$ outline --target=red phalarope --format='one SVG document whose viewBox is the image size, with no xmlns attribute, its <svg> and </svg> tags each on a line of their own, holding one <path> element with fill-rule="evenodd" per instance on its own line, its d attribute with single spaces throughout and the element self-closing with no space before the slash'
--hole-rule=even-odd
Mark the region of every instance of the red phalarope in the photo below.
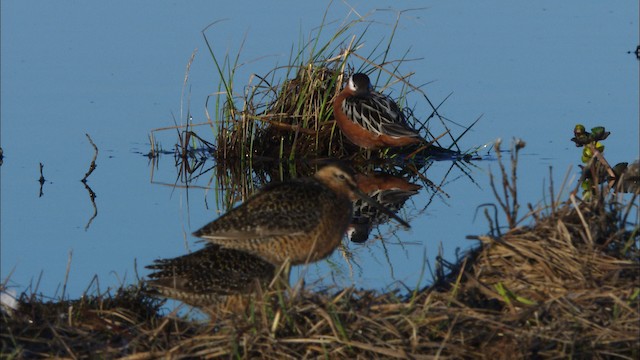
<svg viewBox="0 0 640 360">
<path fill-rule="evenodd" d="M 408 125 L 404 114 L 395 102 L 386 96 L 373 90 L 369 77 L 363 73 L 357 73 L 351 76 L 346 87 L 338 94 L 333 103 L 334 116 L 344 135 L 353 143 L 365 149 L 377 149 L 385 147 L 396 147 L 425 142 L 418 132 Z"/>
</svg>

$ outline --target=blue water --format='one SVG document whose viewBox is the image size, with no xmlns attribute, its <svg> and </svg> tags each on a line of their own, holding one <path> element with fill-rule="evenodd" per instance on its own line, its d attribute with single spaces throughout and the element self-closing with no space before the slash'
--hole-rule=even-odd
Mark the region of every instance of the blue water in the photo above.
<svg viewBox="0 0 640 360">
<path fill-rule="evenodd" d="M 216 91 L 219 79 L 200 32 L 208 24 L 225 18 L 206 33 L 218 54 L 236 54 L 244 38 L 234 91 L 241 93 L 251 74 L 264 74 L 277 65 L 286 64 L 292 47 L 319 25 L 328 3 L 270 2 L 87 2 L 5 1 L 1 3 L 1 145 L 5 155 L 1 171 L 1 278 L 19 291 L 35 285 L 42 273 L 38 290 L 48 296 L 59 295 L 72 252 L 66 295 L 79 297 L 96 274 L 102 290 L 135 281 L 136 267 L 141 277 L 148 272 L 142 267 L 161 257 L 174 257 L 200 247 L 189 234 L 219 215 L 205 204 L 215 204 L 215 191 L 188 190 L 172 188 L 176 175 L 171 156 L 162 158 L 151 183 L 151 164 L 141 153 L 149 152 L 148 135 L 152 129 L 183 122 L 189 112 L 197 123 L 205 120 L 204 99 Z M 414 72 L 412 84 L 426 84 L 425 91 L 436 104 L 454 92 L 440 110 L 442 115 L 466 126 L 482 114 L 482 120 L 460 141 L 464 150 L 502 138 L 507 145 L 512 137 L 521 137 L 528 143 L 522 154 L 518 186 L 521 204 L 541 202 L 549 183 L 549 166 L 557 189 L 566 173 L 575 177 L 581 152 L 569 141 L 574 124 L 603 125 L 612 132 L 604 153 L 612 163 L 638 158 L 638 62 L 632 53 L 638 43 L 638 1 L 599 2 L 476 2 L 427 3 L 427 8 L 403 13 L 391 53 L 399 58 L 410 48 L 409 57 L 416 60 L 403 64 L 402 72 Z M 446 259 L 454 261 L 456 252 L 474 244 L 465 235 L 486 233 L 488 226 L 482 215 L 474 220 L 477 205 L 495 201 L 488 185 L 488 172 L 498 170 L 495 161 L 480 161 L 469 169 L 471 177 L 455 170 L 441 187 L 451 197 L 439 196 L 425 209 L 431 193 L 423 192 L 408 202 L 402 215 L 411 220 L 413 229 L 388 235 L 394 225 L 380 227 L 385 240 L 359 245 L 345 242 L 353 257 L 349 264 L 338 250 L 330 259 L 298 271 L 310 283 L 322 278 L 323 284 L 380 289 L 403 283 L 409 286 L 429 283 L 430 274 L 422 275 L 424 260 L 433 264 L 440 248 Z M 389 36 L 396 12 L 376 11 L 361 54 L 367 54 L 383 38 Z M 94 210 L 81 181 L 94 153 L 84 134 L 89 133 L 100 150 L 96 168 L 88 183 L 95 192 L 98 215 L 85 230 Z M 329 6 L 327 36 L 352 10 L 342 2 Z M 429 169 L 428 178 L 439 184 L 451 163 L 441 162 Z M 362 15 L 388 6 L 382 1 L 350 4 Z M 199 49 L 190 70 L 187 95 L 180 100 L 186 65 L 194 49 Z M 158 134 L 163 147 L 171 149 L 176 140 L 173 130 Z M 38 164 L 44 163 L 44 195 L 39 197 Z M 415 97 L 416 112 L 424 118 L 430 110 Z M 424 1 L 402 2 L 404 9 L 424 7 Z M 458 134 L 463 129 L 449 123 Z"/>
</svg>

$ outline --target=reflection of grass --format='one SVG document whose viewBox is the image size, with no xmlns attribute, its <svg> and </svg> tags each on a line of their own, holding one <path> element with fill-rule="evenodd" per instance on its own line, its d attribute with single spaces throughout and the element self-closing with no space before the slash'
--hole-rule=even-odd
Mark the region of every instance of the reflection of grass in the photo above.
<svg viewBox="0 0 640 360">
<path fill-rule="evenodd" d="M 629 223 L 629 214 L 638 212 L 637 194 L 626 201 L 600 193 L 588 202 L 561 203 L 552 190 L 548 209 L 531 210 L 527 218 L 533 221 L 533 226 L 521 226 L 523 221 L 511 222 L 508 232 L 476 237 L 481 245 L 453 265 L 441 261 L 435 285 L 404 294 L 394 291 L 383 293 L 350 288 L 313 292 L 301 286 L 279 290 L 280 284 L 257 293 L 245 307 L 223 304 L 205 309 L 211 316 L 210 323 L 160 314 L 161 303 L 144 295 L 140 287 L 121 288 L 113 295 L 88 295 L 79 300 L 44 301 L 40 296 L 21 296 L 17 310 L 3 309 L 0 319 L 2 355 L 15 358 L 40 356 L 153 358 L 162 357 L 252 357 L 295 358 L 316 357 L 339 358 L 418 358 L 422 356 L 461 358 L 521 358 L 613 357 L 636 358 L 640 352 L 636 336 L 640 331 L 638 268 L 640 259 L 638 223 Z M 516 188 L 509 173 L 501 170 L 504 195 Z M 509 217 L 514 218 L 516 213 L 508 210 Z M 509 196 L 512 206 L 518 203 Z"/>
</svg>

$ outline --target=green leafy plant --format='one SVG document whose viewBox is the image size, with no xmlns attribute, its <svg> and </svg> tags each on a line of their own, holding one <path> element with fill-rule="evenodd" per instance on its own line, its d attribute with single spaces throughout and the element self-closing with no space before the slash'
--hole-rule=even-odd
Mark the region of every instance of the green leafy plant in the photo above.
<svg viewBox="0 0 640 360">
<path fill-rule="evenodd" d="M 585 125 L 577 124 L 574 128 L 574 136 L 571 140 L 579 147 L 583 148 L 581 160 L 584 166 L 580 166 L 583 170 L 580 180 L 580 185 L 583 191 L 583 199 L 589 199 L 594 192 L 598 191 L 598 185 L 606 182 L 609 189 L 613 189 L 618 192 L 636 192 L 639 190 L 638 183 L 640 168 L 637 161 L 629 166 L 628 162 L 622 162 L 611 167 L 603 154 L 606 147 L 601 143 L 610 136 L 610 132 L 606 130 L 604 126 L 598 126 L 591 128 L 591 132 L 586 131 Z"/>
</svg>

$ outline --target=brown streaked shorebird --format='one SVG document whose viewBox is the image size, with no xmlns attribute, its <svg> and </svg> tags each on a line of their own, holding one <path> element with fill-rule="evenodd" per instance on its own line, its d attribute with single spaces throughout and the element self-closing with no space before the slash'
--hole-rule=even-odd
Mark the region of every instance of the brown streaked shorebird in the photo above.
<svg viewBox="0 0 640 360">
<path fill-rule="evenodd" d="M 269 184 L 245 202 L 195 232 L 194 235 L 222 247 L 245 251 L 261 258 L 274 265 L 279 265 L 288 260 L 293 265 L 321 260 L 331 254 L 340 243 L 351 220 L 353 211 L 351 197 L 357 197 L 377 207 L 406 227 L 410 227 L 407 223 L 361 192 L 358 188 L 352 170 L 343 164 L 337 162 L 322 167 L 313 177 L 296 179 L 285 182 Z"/>
<path fill-rule="evenodd" d="M 363 148 L 372 150 L 387 147 L 397 147 L 426 142 L 418 133 L 407 124 L 405 115 L 394 101 L 386 96 L 373 90 L 369 77 L 363 73 L 356 73 L 350 77 L 347 85 L 334 100 L 333 105 L 334 116 L 338 125 L 345 136 L 353 143 Z"/>
<path fill-rule="evenodd" d="M 276 269 L 274 265 L 261 258 L 239 250 L 223 248 L 214 244 L 209 244 L 204 248 L 193 253 L 170 259 L 161 259 L 146 267 L 155 271 L 149 275 L 150 280 L 146 282 L 152 289 L 151 293 L 176 299 L 194 306 L 203 306 L 221 303 L 235 295 L 245 295 L 256 291 L 258 287 L 265 287 L 273 280 Z"/>
</svg>

